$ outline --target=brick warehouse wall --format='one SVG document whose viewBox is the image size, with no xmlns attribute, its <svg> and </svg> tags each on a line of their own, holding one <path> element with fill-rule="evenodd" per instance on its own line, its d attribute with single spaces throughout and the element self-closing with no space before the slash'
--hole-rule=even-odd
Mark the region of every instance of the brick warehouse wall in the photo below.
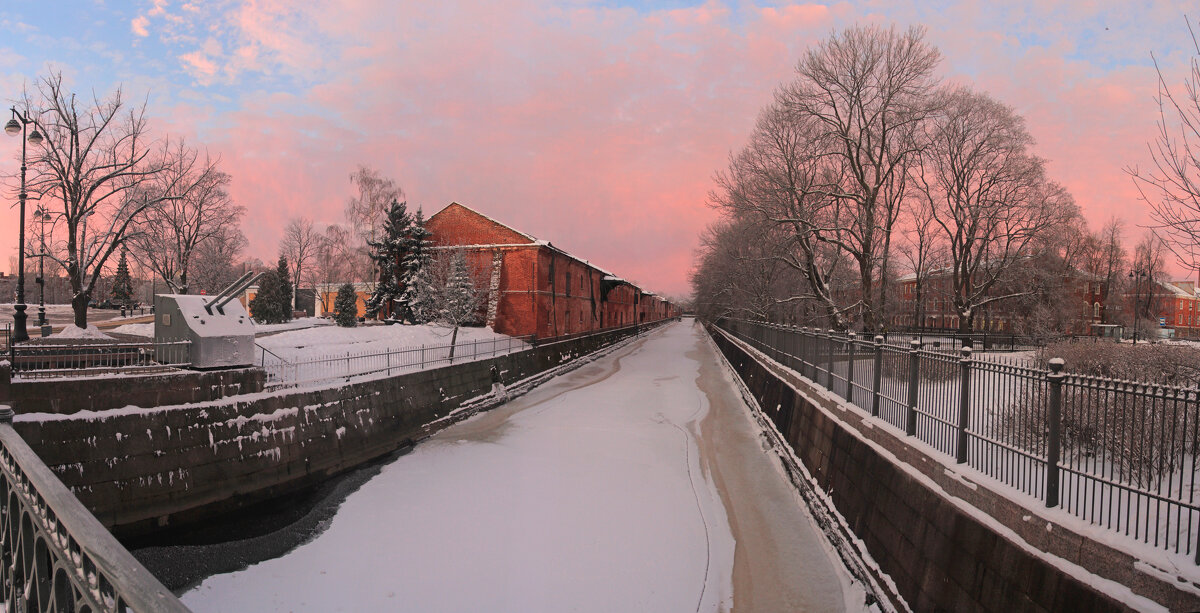
<svg viewBox="0 0 1200 613">
<path fill-rule="evenodd" d="M 327 389 L 248 394 L 198 404 L 147 409 L 132 407 L 74 415 L 19 415 L 13 426 L 53 471 L 105 525 L 121 536 L 147 533 L 164 526 L 199 520 L 291 492 L 397 450 L 451 422 L 434 423 L 465 403 L 491 391 L 493 365 L 506 384 L 531 376 L 606 346 L 628 334 L 620 331 L 543 345 L 523 353 Z"/>
<path fill-rule="evenodd" d="M 947 473 L 945 467 L 881 428 L 862 425 L 861 413 L 843 410 L 819 393 L 801 394 L 811 383 L 758 361 L 737 344 L 714 329 L 713 339 L 808 470 L 885 573 L 889 574 L 913 610 L 1044 611 L 1122 611 L 1130 608 L 1052 565 L 954 503 L 955 497 L 984 510 L 1029 545 L 1098 573 L 1174 610 L 1200 610 L 1200 598 L 1192 591 L 1138 570 L 1132 557 L 1045 520 L 1028 509 L 981 486 Z M 900 468 L 893 458 L 898 458 L 913 468 Z M 909 471 L 914 468 L 925 476 L 924 481 Z"/>
</svg>

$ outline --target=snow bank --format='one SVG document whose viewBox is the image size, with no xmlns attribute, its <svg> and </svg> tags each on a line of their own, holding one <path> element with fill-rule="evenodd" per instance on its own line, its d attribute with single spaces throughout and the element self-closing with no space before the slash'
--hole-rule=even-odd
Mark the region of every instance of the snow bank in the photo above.
<svg viewBox="0 0 1200 613">
<path fill-rule="evenodd" d="M 290 320 L 292 321 L 276 324 L 255 324 L 255 330 L 256 334 L 269 333 L 318 327 L 332 326 L 332 321 L 327 319 L 315 317 L 307 317 Z"/>
<path fill-rule="evenodd" d="M 111 339 L 111 337 L 104 333 L 99 331 L 95 325 L 90 325 L 85 329 L 80 328 L 72 324 L 65 327 L 62 331 L 52 334 L 50 338 L 71 339 Z"/>
<path fill-rule="evenodd" d="M 125 324 L 108 331 L 116 334 L 123 334 L 135 336 L 150 337 L 154 337 L 154 323 L 142 323 L 138 324 Z"/>
</svg>

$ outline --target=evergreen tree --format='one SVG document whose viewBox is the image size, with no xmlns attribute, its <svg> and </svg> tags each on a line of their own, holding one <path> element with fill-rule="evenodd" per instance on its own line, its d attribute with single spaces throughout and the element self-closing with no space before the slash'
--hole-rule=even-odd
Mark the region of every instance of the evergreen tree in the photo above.
<svg viewBox="0 0 1200 613">
<path fill-rule="evenodd" d="M 292 313 L 292 302 L 291 285 L 286 260 L 281 257 L 277 269 L 266 272 L 259 280 L 259 287 L 254 299 L 249 304 L 251 315 L 257 322 L 267 324 L 282 323 L 290 320 Z"/>
<path fill-rule="evenodd" d="M 290 271 L 286 258 L 281 255 L 277 264 L 276 272 L 280 280 L 280 292 L 278 308 L 285 322 L 291 320 L 294 309 L 294 291 L 293 284 L 291 280 Z"/>
<path fill-rule="evenodd" d="M 398 300 L 403 292 L 402 276 L 403 272 L 402 264 L 405 253 L 405 240 L 413 220 L 406 210 L 406 203 L 394 199 L 384 225 L 384 235 L 380 241 L 368 241 L 371 257 L 379 273 L 379 279 L 374 292 L 366 304 L 366 315 L 373 316 L 383 310 L 390 315 L 393 302 Z"/>
<path fill-rule="evenodd" d="M 462 250 L 456 250 L 451 257 L 449 269 L 444 287 L 440 293 L 438 320 L 453 326 L 449 359 L 453 361 L 459 327 L 476 321 L 479 308 L 483 301 L 483 293 L 476 289 L 467 265 L 465 254 Z"/>
<path fill-rule="evenodd" d="M 122 249 L 116 273 L 113 284 L 112 295 L 113 299 L 120 304 L 127 304 L 131 301 L 133 294 L 133 287 L 127 261 L 127 255 L 126 250 Z"/>
<path fill-rule="evenodd" d="M 415 323 L 425 323 L 434 317 L 436 313 L 432 306 L 435 299 L 430 292 L 432 288 L 430 273 L 432 258 L 432 243 L 429 238 L 430 233 L 425 227 L 425 221 L 422 212 L 419 208 L 416 216 L 405 237 L 404 243 L 405 253 L 403 261 L 403 274 L 401 279 L 403 291 L 397 302 L 397 307 L 402 316 L 406 316 Z"/>
<path fill-rule="evenodd" d="M 334 304 L 334 319 L 337 325 L 343 327 L 354 327 L 357 322 L 357 294 L 353 286 L 349 283 L 345 283 L 339 289 L 336 296 Z"/>
<path fill-rule="evenodd" d="M 438 319 L 440 298 L 438 290 L 433 281 L 431 270 L 426 267 L 418 269 L 414 275 L 407 280 L 405 293 L 408 307 L 414 323 L 421 324 L 430 322 Z"/>
</svg>

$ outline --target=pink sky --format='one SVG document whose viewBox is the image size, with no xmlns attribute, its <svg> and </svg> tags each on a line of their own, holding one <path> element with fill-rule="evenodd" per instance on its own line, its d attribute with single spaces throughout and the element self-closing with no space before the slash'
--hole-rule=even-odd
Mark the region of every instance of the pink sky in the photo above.
<svg viewBox="0 0 1200 613">
<path fill-rule="evenodd" d="M 114 19 L 122 36 L 98 43 L 112 53 L 113 74 L 93 80 L 94 71 L 30 44 L 11 48 L 22 60 L 0 67 L 0 85 L 13 97 L 21 82 L 51 64 L 62 68 L 79 90 L 110 88 L 118 80 L 138 96 L 149 89 L 155 128 L 207 145 L 234 177 L 233 194 L 251 213 L 244 227 L 254 256 L 272 261 L 283 227 L 292 216 L 308 216 L 319 224 L 341 223 L 354 166 L 364 162 L 403 184 L 410 204 L 431 213 L 456 200 L 661 293 L 688 294 L 688 275 L 699 232 L 715 217 L 706 204 L 712 175 L 743 142 L 774 87 L 789 78 L 801 51 L 832 31 L 855 23 L 922 24 L 946 57 L 941 74 L 985 89 L 1023 113 L 1054 178 L 1065 183 L 1096 228 L 1114 214 L 1130 222 L 1130 244 L 1149 220 L 1123 167 L 1146 163 L 1145 144 L 1155 129 L 1153 50 L 1175 78 L 1188 57 L 1184 7 L 1161 3 L 1147 9 L 1111 2 L 1013 2 L 1000 9 L 986 3 L 906 6 L 883 2 L 772 6 L 710 2 L 685 8 L 617 7 L 588 2 L 547 3 L 530 0 L 464 3 L 370 1 L 315 3 L 262 0 L 208 4 L 144 3 Z M 0 250 L 15 252 L 16 210 L 0 209 Z M 16 165 L 6 151 L 0 172 L 13 172 Z"/>
</svg>

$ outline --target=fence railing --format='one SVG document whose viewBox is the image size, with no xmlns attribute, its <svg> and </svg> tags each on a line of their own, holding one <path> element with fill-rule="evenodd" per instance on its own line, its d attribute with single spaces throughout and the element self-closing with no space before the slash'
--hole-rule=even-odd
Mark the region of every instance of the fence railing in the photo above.
<svg viewBox="0 0 1200 613">
<path fill-rule="evenodd" d="M 423 345 L 397 349 L 336 353 L 300 360 L 289 360 L 260 345 L 256 345 L 256 364 L 266 371 L 268 386 L 296 385 L 322 382 L 383 373 L 388 375 L 429 368 L 443 364 L 508 354 L 528 348 L 532 337 L 496 337 L 459 342 L 455 344 Z"/>
<path fill-rule="evenodd" d="M 65 374 L 86 375 L 88 370 L 98 370 L 106 373 L 115 370 L 141 370 L 154 367 L 177 367 L 190 365 L 190 341 L 179 341 L 116 343 L 101 341 L 87 342 L 87 339 L 64 339 L 54 343 L 35 342 L 15 344 L 9 351 L 13 372 L 25 377 L 58 376 Z"/>
<path fill-rule="evenodd" d="M 186 612 L 184 605 L 142 566 L 74 496 L 11 427 L 12 411 L 6 408 L 0 418 L 0 587 L 5 611 L 93 611 Z"/>
<path fill-rule="evenodd" d="M 321 383 L 377 374 L 390 375 L 436 367 L 442 365 L 521 352 L 539 346 L 602 334 L 636 333 L 649 330 L 669 320 L 656 321 L 540 339 L 531 336 L 505 337 L 461 341 L 453 345 L 447 344 L 413 346 L 386 350 L 333 353 L 305 359 L 289 359 L 256 343 L 255 364 L 265 370 L 269 387 L 291 386 Z"/>
<path fill-rule="evenodd" d="M 1061 359 L 1048 360 L 1048 369 L 1016 360 L 978 359 L 968 347 L 955 352 L 930 349 L 914 339 L 904 344 L 846 334 L 724 318 L 716 325 L 902 433 L 1019 491 L 1095 524 L 1163 549 L 1188 555 L 1200 565 L 1200 505 L 1197 501 L 1197 458 L 1200 454 L 1200 390 L 1068 374 Z"/>
</svg>

